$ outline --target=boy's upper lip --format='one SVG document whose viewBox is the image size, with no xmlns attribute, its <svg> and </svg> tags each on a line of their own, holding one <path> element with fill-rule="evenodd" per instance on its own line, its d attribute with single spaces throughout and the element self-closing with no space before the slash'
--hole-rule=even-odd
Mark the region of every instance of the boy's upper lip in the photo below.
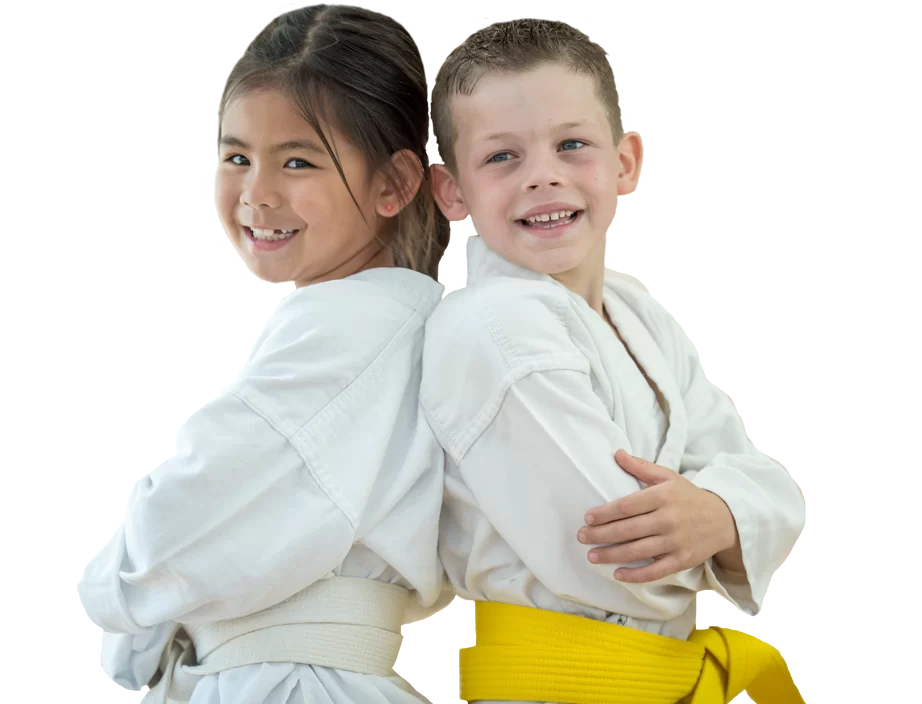
<svg viewBox="0 0 922 704">
<path fill-rule="evenodd" d="M 520 220 L 535 216 L 546 214 L 550 214 L 562 211 L 576 211 L 582 209 L 571 204 L 560 202 L 556 202 L 543 205 L 533 208 L 515 219 Z"/>
</svg>

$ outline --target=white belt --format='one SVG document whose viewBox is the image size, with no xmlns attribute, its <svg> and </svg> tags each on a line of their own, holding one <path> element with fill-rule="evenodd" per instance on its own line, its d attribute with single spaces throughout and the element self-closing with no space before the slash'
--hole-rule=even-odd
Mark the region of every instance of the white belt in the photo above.
<svg viewBox="0 0 922 704">
<path fill-rule="evenodd" d="M 142 704 L 163 704 L 188 701 L 200 677 L 237 667 L 268 662 L 285 662 L 321 666 L 380 676 L 391 676 L 402 640 L 400 631 L 409 597 L 406 588 L 371 579 L 335 577 L 319 581 L 280 604 L 248 616 L 220 622 L 177 627 L 162 656 L 160 669 L 163 674 L 142 700 Z"/>
</svg>

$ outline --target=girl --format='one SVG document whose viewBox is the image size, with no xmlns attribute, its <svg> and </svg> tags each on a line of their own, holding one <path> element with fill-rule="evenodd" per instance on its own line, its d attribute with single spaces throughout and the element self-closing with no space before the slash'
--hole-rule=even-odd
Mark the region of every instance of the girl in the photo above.
<svg viewBox="0 0 922 704">
<path fill-rule="evenodd" d="M 78 590 L 89 617 L 104 630 L 103 666 L 113 680 L 130 689 L 152 686 L 144 701 L 180 700 L 200 704 L 339 702 L 417 704 L 424 699 L 391 670 L 399 650 L 401 624 L 424 617 L 447 604 L 435 542 L 442 491 L 442 454 L 417 408 L 424 322 L 442 295 L 436 268 L 449 238 L 447 221 L 438 214 L 427 185 L 428 92 L 418 48 L 403 27 L 388 17 L 358 8 L 317 5 L 282 14 L 260 33 L 231 72 L 220 105 L 216 204 L 222 226 L 249 269 L 262 279 L 296 285 L 269 320 L 241 374 L 221 395 L 192 416 L 179 432 L 177 454 L 135 485 L 122 526 L 86 569 Z"/>
</svg>

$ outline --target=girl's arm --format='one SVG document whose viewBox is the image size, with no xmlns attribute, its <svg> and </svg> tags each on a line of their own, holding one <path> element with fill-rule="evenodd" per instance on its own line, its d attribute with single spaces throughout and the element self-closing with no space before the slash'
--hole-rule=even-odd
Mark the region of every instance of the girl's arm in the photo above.
<svg viewBox="0 0 922 704">
<path fill-rule="evenodd" d="M 329 573 L 344 558 L 354 539 L 353 524 L 305 458 L 272 423 L 231 389 L 193 415 L 178 433 L 177 453 L 135 485 L 123 522 L 108 544 L 87 566 L 78 591 L 92 621 L 110 633 L 143 633 L 146 628 L 171 621 L 212 621 L 240 616 L 271 606 Z"/>
<path fill-rule="evenodd" d="M 238 617 L 272 606 L 331 573 L 355 543 L 373 528 L 427 467 L 421 460 L 408 469 L 393 457 L 405 458 L 413 445 L 419 370 L 417 359 L 423 321 L 415 310 L 367 285 L 337 282 L 343 285 L 297 291 L 282 304 L 258 342 L 252 358 L 236 382 L 190 418 L 178 432 L 176 454 L 134 485 L 123 522 L 107 545 L 88 565 L 78 590 L 90 618 L 109 633 L 136 633 L 165 622 L 197 623 Z M 374 501 L 383 472 L 389 472 L 387 500 Z"/>
</svg>

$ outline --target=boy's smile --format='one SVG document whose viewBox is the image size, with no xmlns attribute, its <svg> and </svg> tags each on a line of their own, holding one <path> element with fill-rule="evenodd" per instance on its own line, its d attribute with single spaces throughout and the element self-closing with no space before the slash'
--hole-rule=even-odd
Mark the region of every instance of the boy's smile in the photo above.
<svg viewBox="0 0 922 704">
<path fill-rule="evenodd" d="M 570 225 L 575 224 L 581 216 L 583 211 L 574 206 L 564 203 L 556 203 L 532 209 L 516 221 L 523 228 L 535 236 L 548 238 L 561 236 L 567 232 Z"/>
</svg>

